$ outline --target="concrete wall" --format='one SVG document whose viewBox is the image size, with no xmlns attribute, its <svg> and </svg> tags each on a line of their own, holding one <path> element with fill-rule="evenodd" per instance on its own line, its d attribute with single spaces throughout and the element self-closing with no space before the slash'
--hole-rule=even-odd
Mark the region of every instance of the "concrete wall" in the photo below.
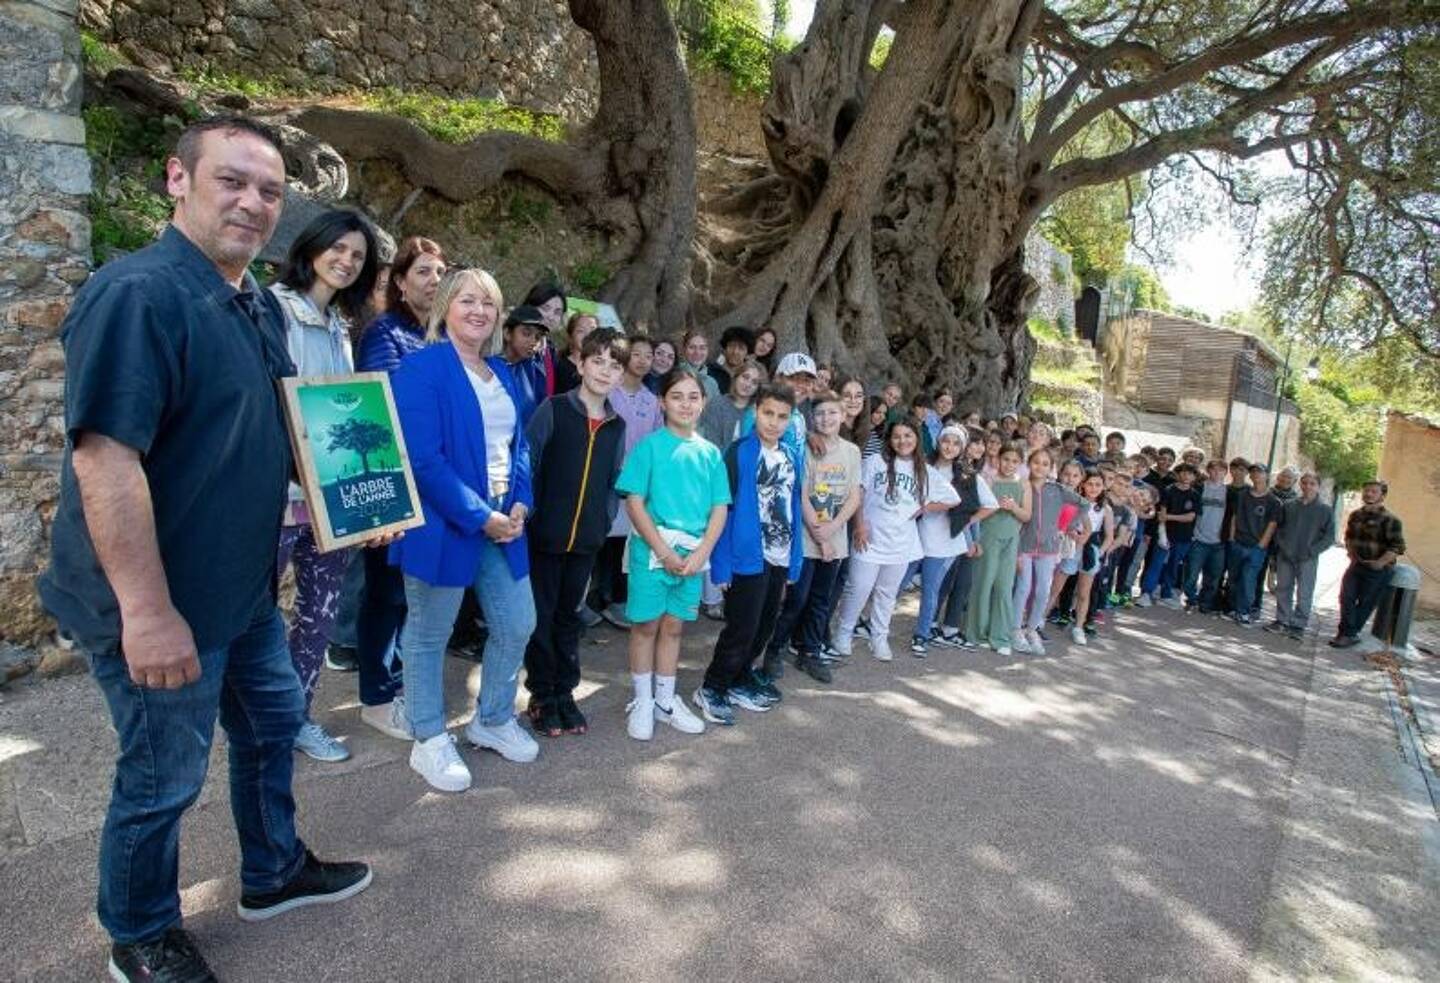
<svg viewBox="0 0 1440 983">
<path fill-rule="evenodd" d="M 350 4 L 337 0 L 83 0 L 81 24 L 149 68 L 168 71 L 184 67 L 212 67 L 249 76 L 273 76 L 290 83 L 340 87 L 421 87 L 463 96 L 503 97 L 508 102 L 581 120 L 593 112 L 598 80 L 591 40 L 571 20 L 565 0 L 376 0 Z"/>
<path fill-rule="evenodd" d="M 1386 504 L 1403 521 L 1409 561 L 1421 568 L 1421 605 L 1431 611 L 1440 612 L 1440 524 L 1435 517 L 1440 514 L 1440 426 L 1421 419 L 1392 412 L 1388 417 L 1379 474 L 1390 485 Z"/>
<path fill-rule="evenodd" d="M 1229 426 L 1226 431 L 1224 453 L 1226 457 L 1243 456 L 1253 462 L 1265 463 L 1269 455 L 1275 421 L 1275 410 L 1253 406 L 1241 401 L 1235 401 L 1231 403 Z M 1307 467 L 1309 463 L 1299 452 L 1299 421 L 1295 416 L 1281 412 L 1279 433 L 1275 445 L 1274 467 L 1278 469 L 1292 464 L 1298 467 Z"/>
</svg>

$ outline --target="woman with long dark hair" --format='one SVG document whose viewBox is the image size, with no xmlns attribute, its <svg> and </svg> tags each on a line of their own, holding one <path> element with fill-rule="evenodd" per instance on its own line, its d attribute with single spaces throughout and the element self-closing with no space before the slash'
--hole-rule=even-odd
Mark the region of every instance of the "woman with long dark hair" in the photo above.
<svg viewBox="0 0 1440 983">
<path fill-rule="evenodd" d="M 336 209 L 319 214 L 294 240 L 276 283 L 270 288 L 285 314 L 287 348 L 299 378 L 347 374 L 353 371 L 349 320 L 364 309 L 376 280 L 378 245 L 368 221 L 353 211 Z M 295 740 L 295 748 L 315 759 L 330 762 L 347 760 L 349 751 L 308 716 L 351 551 L 320 552 L 301 487 L 292 482 L 278 548 L 277 577 L 293 563 L 296 588 L 295 611 L 288 638 L 291 659 L 304 692 L 307 716 Z"/>
</svg>

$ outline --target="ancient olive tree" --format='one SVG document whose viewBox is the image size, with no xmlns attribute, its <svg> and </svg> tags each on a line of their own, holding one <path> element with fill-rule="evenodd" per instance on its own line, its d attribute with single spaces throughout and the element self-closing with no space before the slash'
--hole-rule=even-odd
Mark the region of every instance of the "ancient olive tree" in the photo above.
<svg viewBox="0 0 1440 983">
<path fill-rule="evenodd" d="M 745 260 L 757 269 L 733 304 L 718 297 L 713 321 L 771 322 L 786 340 L 866 371 L 905 374 L 918 383 L 948 382 L 992 409 L 1023 398 L 1032 351 L 1024 323 L 1036 286 L 1023 270 L 1024 237 L 1049 206 L 1069 192 L 1110 183 L 1186 156 L 1212 171 L 1277 150 L 1308 161 L 1342 154 L 1369 93 L 1414 73 L 1418 48 L 1432 39 L 1440 13 L 1425 0 L 1389 0 L 1359 5 L 1336 0 L 1121 0 L 1004 0 L 949 9 L 964 25 L 957 41 L 932 28 L 908 29 L 921 4 L 909 3 L 821 3 L 804 43 L 778 59 L 764 119 L 772 172 L 717 207 L 754 209 L 759 240 L 774 244 L 763 261 L 748 247 Z M 884 23 L 896 25 L 895 41 L 877 78 L 864 57 Z M 1098 125 L 1123 133 L 1123 142 L 1097 153 L 1088 137 Z M 883 91 L 919 96 L 907 110 L 904 98 L 878 99 Z M 1367 143 L 1376 162 L 1385 159 L 1383 139 Z M 1371 129 L 1393 132 L 1392 120 L 1376 116 Z"/>
</svg>

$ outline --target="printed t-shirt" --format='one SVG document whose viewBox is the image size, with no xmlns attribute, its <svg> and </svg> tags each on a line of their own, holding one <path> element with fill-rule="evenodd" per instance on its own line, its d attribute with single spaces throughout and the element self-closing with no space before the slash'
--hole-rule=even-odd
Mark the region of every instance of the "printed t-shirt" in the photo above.
<svg viewBox="0 0 1440 983">
<path fill-rule="evenodd" d="M 840 439 L 820 457 L 810 455 L 807 460 L 806 475 L 810 504 L 821 522 L 828 522 L 840 511 L 861 474 L 861 457 L 859 449 L 852 442 Z M 831 541 L 834 559 L 848 556 L 848 529 L 843 525 L 837 529 Z M 807 526 L 804 531 L 803 550 L 805 558 L 821 559 L 821 545 L 813 539 Z"/>
<path fill-rule="evenodd" d="M 864 521 L 868 529 L 869 543 L 865 551 L 857 550 L 855 556 L 879 564 L 907 563 L 923 557 L 915 515 L 924 504 L 919 500 L 912 462 L 904 460 L 895 460 L 895 485 L 892 493 L 889 488 L 887 463 L 882 454 L 864 460 L 862 475 Z"/>
<path fill-rule="evenodd" d="M 1279 521 L 1283 505 L 1270 493 L 1258 496 L 1247 490 L 1242 492 L 1236 502 L 1235 508 L 1236 542 L 1243 546 L 1251 547 L 1259 545 L 1259 540 L 1269 523 Z"/>
<path fill-rule="evenodd" d="M 489 495 L 497 495 L 508 483 L 510 472 L 511 445 L 514 435 L 517 417 L 515 404 L 501 382 L 494 374 L 487 380 L 466 366 L 466 372 L 480 406 L 484 424 L 487 456 L 487 474 L 490 484 Z"/>
<path fill-rule="evenodd" d="M 796 476 L 795 469 L 790 457 L 778 446 L 772 449 L 762 445 L 758 456 L 756 482 L 764 559 L 767 564 L 788 568 L 795 529 L 795 518 L 792 514 L 792 498 Z"/>
<path fill-rule="evenodd" d="M 668 428 L 661 428 L 643 439 L 626 460 L 616 484 L 617 494 L 639 496 L 657 527 L 681 531 L 698 538 L 704 535 L 712 508 L 731 503 L 728 475 L 720 452 L 713 444 L 696 434 L 688 438 L 680 438 Z M 631 568 L 649 565 L 651 550 L 641 536 L 631 534 Z"/>
<path fill-rule="evenodd" d="M 1187 515 L 1200 512 L 1203 506 L 1203 496 L 1200 490 L 1193 486 L 1187 489 L 1181 489 L 1176 483 L 1165 489 L 1162 495 L 1162 503 L 1168 516 Z M 1167 534 L 1171 543 L 1189 542 L 1194 535 L 1195 523 L 1179 523 L 1167 520 L 1166 525 Z"/>
</svg>

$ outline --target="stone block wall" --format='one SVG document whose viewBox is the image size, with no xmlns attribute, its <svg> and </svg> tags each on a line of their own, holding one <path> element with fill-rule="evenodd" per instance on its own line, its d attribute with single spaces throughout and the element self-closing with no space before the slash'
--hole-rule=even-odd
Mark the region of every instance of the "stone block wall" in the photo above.
<svg viewBox="0 0 1440 983">
<path fill-rule="evenodd" d="M 1073 332 L 1075 320 L 1071 257 L 1032 230 L 1025 242 L 1025 270 L 1040 284 L 1040 292 L 1035 305 L 1031 312 L 1032 316 L 1043 317 L 1067 332 Z"/>
<path fill-rule="evenodd" d="M 728 77 L 721 73 L 709 70 L 692 71 L 692 83 L 695 108 L 698 146 L 704 151 L 724 155 L 765 159 L 768 155 L 760 122 L 764 96 L 756 93 L 736 91 Z"/>
<path fill-rule="evenodd" d="M 502 97 L 508 102 L 582 121 L 593 111 L 599 82 L 591 39 L 572 22 L 565 0 L 379 0 L 358 4 L 332 0 L 82 0 L 80 25 L 119 47 L 137 63 L 158 71 L 206 67 L 318 86 L 424 88 L 459 96 Z"/>
<path fill-rule="evenodd" d="M 89 274 L 90 226 L 85 205 L 92 181 L 80 114 L 81 76 L 79 36 L 74 23 L 76 0 L 5 0 L 0 3 L 0 61 L 7 67 L 0 79 L 0 640 L 34 646 L 52 631 L 51 624 L 38 608 L 32 579 L 47 561 L 48 529 L 58 491 L 58 474 L 63 448 L 63 356 L 57 334 L 74 290 Z"/>
</svg>

